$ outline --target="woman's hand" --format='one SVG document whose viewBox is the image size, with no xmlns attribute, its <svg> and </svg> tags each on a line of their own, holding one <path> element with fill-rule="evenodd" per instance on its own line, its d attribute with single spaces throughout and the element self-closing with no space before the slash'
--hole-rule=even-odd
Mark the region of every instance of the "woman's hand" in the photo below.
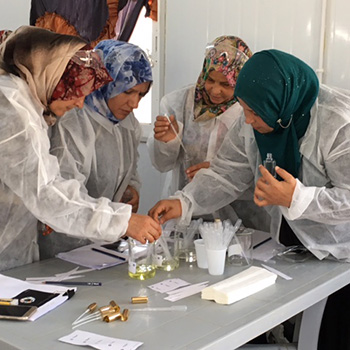
<svg viewBox="0 0 350 350">
<path fill-rule="evenodd" d="M 132 205 L 132 212 L 135 213 L 137 212 L 139 205 L 139 195 L 135 188 L 132 188 L 134 187 L 128 185 L 128 186 L 124 193 L 120 202 Z"/>
<path fill-rule="evenodd" d="M 176 199 L 174 200 L 162 200 L 157 203 L 148 213 L 153 219 L 161 224 L 171 219 L 180 217 L 182 214 L 182 209 L 180 200 Z"/>
<path fill-rule="evenodd" d="M 145 245 L 146 241 L 153 242 L 159 238 L 162 232 L 161 225 L 150 217 L 145 215 L 133 214 L 129 220 L 129 224 L 126 233 L 126 235 L 135 239 Z"/>
<path fill-rule="evenodd" d="M 163 116 L 157 116 L 156 120 L 154 124 L 154 138 L 159 141 L 165 142 L 166 143 L 174 139 L 176 136 L 171 126 L 167 117 Z M 171 115 L 170 118 L 171 123 L 175 129 L 178 134 L 179 131 L 179 127 L 176 120 L 174 115 Z"/>
<path fill-rule="evenodd" d="M 195 165 L 191 166 L 186 169 L 185 170 L 188 180 L 191 181 L 195 175 L 200 169 L 205 168 L 209 168 L 210 164 L 210 162 L 206 162 L 208 161 L 200 163 L 199 163 Z"/>
<path fill-rule="evenodd" d="M 257 182 L 255 189 L 254 198 L 254 202 L 260 207 L 271 205 L 277 205 L 284 206 L 289 208 L 291 204 L 293 195 L 296 185 L 296 180 L 293 176 L 283 169 L 276 166 L 276 173 L 285 181 L 279 181 L 273 177 L 267 169 L 260 164 L 259 169 L 262 175 Z"/>
</svg>

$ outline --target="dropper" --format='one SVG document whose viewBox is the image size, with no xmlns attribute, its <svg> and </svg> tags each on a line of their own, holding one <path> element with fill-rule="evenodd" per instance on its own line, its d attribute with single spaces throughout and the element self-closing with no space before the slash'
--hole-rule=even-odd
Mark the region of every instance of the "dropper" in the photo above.
<svg viewBox="0 0 350 350">
<path fill-rule="evenodd" d="M 73 325 L 77 324 L 87 313 L 93 313 L 97 307 L 97 305 L 94 301 L 94 303 L 90 304 L 84 312 L 71 324 Z"/>
<path fill-rule="evenodd" d="M 159 243 L 166 257 L 168 261 L 172 260 L 172 256 L 169 250 L 168 245 L 164 236 L 162 235 L 161 235 L 158 240 Z"/>
<path fill-rule="evenodd" d="M 169 117 L 166 113 L 164 115 L 167 119 L 176 137 L 184 151 L 185 154 L 187 154 L 187 151 L 181 139 L 178 134 Z"/>
<path fill-rule="evenodd" d="M 140 309 L 134 308 L 128 309 L 133 312 L 136 311 L 144 312 L 163 311 L 187 311 L 187 306 L 185 305 L 175 305 L 177 306 L 163 307 L 154 307 L 138 308 Z"/>
</svg>

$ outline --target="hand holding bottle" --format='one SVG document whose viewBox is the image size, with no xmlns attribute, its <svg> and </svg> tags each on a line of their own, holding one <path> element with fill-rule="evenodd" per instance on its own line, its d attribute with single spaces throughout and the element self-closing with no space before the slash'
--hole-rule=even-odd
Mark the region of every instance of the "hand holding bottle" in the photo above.
<svg viewBox="0 0 350 350">
<path fill-rule="evenodd" d="M 297 181 L 293 176 L 283 169 L 276 166 L 275 169 L 277 174 L 283 181 L 279 181 L 274 177 L 271 174 L 264 166 L 260 165 L 259 169 L 262 175 L 257 182 L 255 189 L 254 196 L 254 202 L 260 207 L 271 205 L 279 205 L 284 206 L 289 208 L 291 204 L 293 196 Z"/>
</svg>

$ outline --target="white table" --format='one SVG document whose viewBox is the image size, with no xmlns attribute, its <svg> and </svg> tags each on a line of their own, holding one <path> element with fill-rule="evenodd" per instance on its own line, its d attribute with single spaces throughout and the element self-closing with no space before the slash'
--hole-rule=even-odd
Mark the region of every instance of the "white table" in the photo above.
<svg viewBox="0 0 350 350">
<path fill-rule="evenodd" d="M 80 329 L 107 336 L 144 342 L 141 350 L 187 350 L 206 349 L 225 350 L 234 349 L 273 327 L 317 303 L 350 282 L 350 266 L 345 263 L 312 259 L 304 263 L 291 263 L 278 261 L 273 267 L 291 276 L 294 280 L 288 281 L 278 277 L 276 284 L 256 294 L 229 306 L 202 300 L 198 294 L 173 303 L 164 300 L 164 295 L 153 291 L 146 286 L 170 278 L 179 277 L 191 283 L 196 283 L 208 280 L 213 283 L 237 273 L 243 269 L 226 265 L 225 276 L 211 276 L 205 271 L 182 262 L 180 268 L 170 273 L 161 271 L 152 279 L 144 281 L 134 280 L 128 277 L 126 264 L 103 270 L 86 273 L 84 278 L 79 280 L 103 282 L 103 287 L 79 287 L 75 296 L 55 310 L 33 322 L 0 321 L 0 350 L 24 349 L 29 350 L 79 349 L 75 346 L 58 342 L 59 338 L 72 332 L 71 324 L 94 300 L 100 306 L 108 304 L 110 300 L 115 300 L 122 308 L 131 307 L 130 300 L 132 296 L 148 295 L 149 301 L 148 306 L 188 305 L 188 312 L 173 312 L 131 313 L 128 322 L 117 321 L 110 323 L 98 321 L 80 327 Z M 2 272 L 3 274 L 21 279 L 37 276 L 48 276 L 71 269 L 76 265 L 53 259 Z"/>
</svg>

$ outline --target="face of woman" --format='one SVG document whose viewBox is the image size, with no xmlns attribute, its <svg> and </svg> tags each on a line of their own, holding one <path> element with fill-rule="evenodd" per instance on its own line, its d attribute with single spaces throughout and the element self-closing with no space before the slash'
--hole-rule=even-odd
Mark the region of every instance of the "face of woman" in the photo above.
<svg viewBox="0 0 350 350">
<path fill-rule="evenodd" d="M 83 97 L 65 101 L 60 100 L 56 100 L 52 102 L 49 106 L 50 110 L 58 117 L 62 117 L 66 112 L 76 107 L 81 108 L 83 107 L 84 103 L 85 96 L 83 96 Z"/>
<path fill-rule="evenodd" d="M 228 82 L 226 78 L 223 73 L 217 71 L 213 71 L 209 73 L 209 75 L 204 86 L 207 93 L 208 93 L 210 100 L 213 104 L 219 104 L 230 101 L 233 97 L 234 93 L 234 89 Z"/>
<path fill-rule="evenodd" d="M 263 119 L 256 114 L 242 99 L 238 98 L 238 100 L 243 109 L 246 120 L 245 122 L 250 125 L 257 131 L 262 134 L 269 133 L 273 131 L 273 127 L 272 129 L 268 124 L 263 121 Z"/>
<path fill-rule="evenodd" d="M 144 82 L 108 100 L 107 104 L 109 108 L 113 114 L 117 119 L 122 120 L 126 118 L 133 110 L 137 108 L 140 101 L 147 93 L 150 87 L 150 82 Z"/>
</svg>

